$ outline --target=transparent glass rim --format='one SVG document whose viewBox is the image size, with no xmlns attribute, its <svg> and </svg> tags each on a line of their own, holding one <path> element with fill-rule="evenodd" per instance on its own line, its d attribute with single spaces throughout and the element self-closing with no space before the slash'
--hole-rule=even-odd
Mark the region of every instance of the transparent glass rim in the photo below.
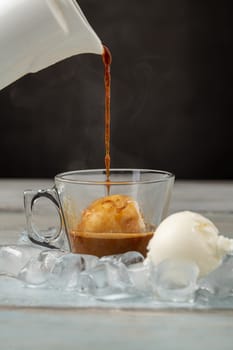
<svg viewBox="0 0 233 350">
<path fill-rule="evenodd" d="M 151 173 L 155 175 L 161 175 L 161 177 L 147 180 L 143 180 L 121 181 L 112 181 L 110 176 L 110 185 L 134 185 L 139 184 L 160 183 L 167 182 L 175 178 L 174 174 L 170 172 L 162 170 L 147 169 L 125 168 L 112 168 L 109 173 L 132 173 L 136 172 L 143 173 Z M 91 175 L 95 173 L 102 175 L 106 174 L 106 169 L 86 169 L 84 170 L 78 170 L 60 173 L 55 176 L 55 183 L 56 181 L 75 184 L 105 185 L 107 184 L 106 180 L 104 181 L 84 180 L 68 178 L 66 177 L 79 174 L 82 175 Z"/>
</svg>

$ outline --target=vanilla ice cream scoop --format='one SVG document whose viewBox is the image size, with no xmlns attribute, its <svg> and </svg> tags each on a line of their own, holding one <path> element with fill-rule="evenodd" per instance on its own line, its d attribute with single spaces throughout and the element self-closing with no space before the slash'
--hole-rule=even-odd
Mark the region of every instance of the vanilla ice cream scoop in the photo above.
<svg viewBox="0 0 233 350">
<path fill-rule="evenodd" d="M 147 261 L 150 260 L 156 265 L 167 259 L 173 259 L 192 260 L 197 264 L 200 270 L 200 277 L 206 275 L 220 264 L 223 257 L 227 252 L 233 251 L 233 240 L 219 235 L 219 232 L 217 228 L 211 221 L 200 214 L 188 211 L 176 213 L 166 218 L 158 227 L 149 243 L 148 248 Z"/>
<path fill-rule="evenodd" d="M 112 233 L 139 233 L 145 231 L 145 224 L 137 203 L 132 197 L 125 195 L 115 194 L 98 199 L 90 204 L 83 212 L 80 221 L 78 225 L 78 231 L 85 232 Z"/>
</svg>

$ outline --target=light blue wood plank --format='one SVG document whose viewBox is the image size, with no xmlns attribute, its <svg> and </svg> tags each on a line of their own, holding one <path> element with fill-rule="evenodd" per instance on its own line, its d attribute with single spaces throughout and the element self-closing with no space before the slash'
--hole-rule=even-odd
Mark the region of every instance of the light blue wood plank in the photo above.
<svg viewBox="0 0 233 350">
<path fill-rule="evenodd" d="M 91 349 L 100 350 L 107 349 L 152 350 L 167 349 L 192 350 L 196 349 L 227 350 L 232 350 L 233 334 L 233 321 L 232 314 L 212 313 L 178 313 L 156 312 L 158 313 L 108 311 L 102 312 L 98 311 L 46 310 L 31 309 L 33 310 L 4 310 L 0 312 L 0 330 L 2 349 L 22 350 L 53 349 L 59 350 L 70 349 L 78 349 L 82 350 Z"/>
</svg>

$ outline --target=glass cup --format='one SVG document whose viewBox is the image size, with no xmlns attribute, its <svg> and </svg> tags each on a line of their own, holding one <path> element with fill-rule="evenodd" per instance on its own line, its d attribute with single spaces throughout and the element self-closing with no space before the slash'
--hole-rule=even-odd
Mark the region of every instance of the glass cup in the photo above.
<svg viewBox="0 0 233 350">
<path fill-rule="evenodd" d="M 142 169 L 111 169 L 111 182 L 107 184 L 105 170 L 99 169 L 95 170 L 84 170 L 68 172 L 56 175 L 54 188 L 35 191 L 28 190 L 24 192 L 24 198 L 28 235 L 32 242 L 50 247 L 59 247 L 61 237 L 67 238 L 69 248 L 73 253 L 88 254 L 100 256 L 123 253 L 129 251 L 138 251 L 146 255 L 148 242 L 152 237 L 156 227 L 167 214 L 174 181 L 174 175 L 165 171 Z M 42 201 L 51 201 L 57 210 L 59 219 L 57 227 L 51 227 L 44 230 L 40 228 L 36 222 L 35 207 Z"/>
</svg>

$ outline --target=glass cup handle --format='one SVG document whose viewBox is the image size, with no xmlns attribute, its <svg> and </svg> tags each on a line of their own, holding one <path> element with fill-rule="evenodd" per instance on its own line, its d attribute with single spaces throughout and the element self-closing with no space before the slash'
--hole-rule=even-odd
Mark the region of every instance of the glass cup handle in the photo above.
<svg viewBox="0 0 233 350">
<path fill-rule="evenodd" d="M 58 195 L 55 188 L 51 188 L 53 189 L 37 190 L 38 191 L 28 190 L 24 191 L 24 205 L 26 217 L 26 223 L 28 234 L 29 239 L 34 243 L 50 248 L 55 249 L 60 248 L 54 245 L 55 241 L 62 235 L 63 227 L 66 234 L 66 230 L 64 218 Z M 55 206 L 59 215 L 59 219 L 60 221 L 58 230 L 55 229 L 49 230 L 44 234 L 39 230 L 35 226 L 33 222 L 33 207 L 36 201 L 42 197 L 50 200 Z M 69 238 L 68 243 L 70 247 Z"/>
</svg>

